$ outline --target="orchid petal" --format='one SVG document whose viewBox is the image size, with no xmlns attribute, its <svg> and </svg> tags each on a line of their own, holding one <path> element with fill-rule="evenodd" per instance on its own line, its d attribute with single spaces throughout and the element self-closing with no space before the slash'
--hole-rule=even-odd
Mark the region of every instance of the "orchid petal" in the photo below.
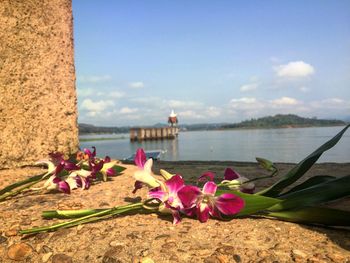
<svg viewBox="0 0 350 263">
<path fill-rule="evenodd" d="M 224 180 L 231 180 L 229 181 L 237 179 L 241 177 L 237 172 L 230 168 L 226 168 L 224 174 Z"/>
<path fill-rule="evenodd" d="M 184 206 L 184 208 L 191 208 L 194 206 L 196 201 L 201 194 L 201 190 L 197 187 L 188 185 L 190 186 L 183 186 L 177 193 L 178 196 Z"/>
<path fill-rule="evenodd" d="M 138 148 L 140 149 L 137 149 L 134 160 L 135 164 L 141 169 L 143 169 L 144 165 L 146 161 L 146 156 L 144 150 L 142 148 Z"/>
<path fill-rule="evenodd" d="M 222 213 L 226 215 L 232 215 L 236 214 L 243 208 L 245 204 L 243 199 L 233 194 L 227 193 L 225 194 L 223 194 L 216 199 L 215 205 L 221 213 Z"/>
<path fill-rule="evenodd" d="M 84 148 L 84 153 L 88 155 L 89 158 L 92 158 L 92 154 L 90 150 L 86 148 Z"/>
<path fill-rule="evenodd" d="M 67 161 L 65 161 L 64 164 L 64 169 L 68 171 L 78 170 L 81 168 L 79 167 L 75 164 L 71 162 Z"/>
<path fill-rule="evenodd" d="M 208 221 L 209 217 L 210 208 L 209 207 L 206 203 L 199 203 L 201 204 L 197 204 L 197 216 L 200 222 L 204 223 L 204 222 Z"/>
<path fill-rule="evenodd" d="M 160 169 L 160 173 L 166 181 L 167 180 L 168 180 L 174 176 L 174 174 L 172 174 L 166 171 L 167 170 Z"/>
<path fill-rule="evenodd" d="M 165 182 L 166 185 L 169 193 L 177 193 L 184 185 L 184 181 L 181 175 L 175 175 Z"/>
<path fill-rule="evenodd" d="M 95 157 L 96 155 L 96 147 L 94 146 L 92 146 L 93 150 L 92 156 Z"/>
<path fill-rule="evenodd" d="M 178 210 L 172 210 L 173 219 L 173 223 L 174 225 L 180 223 L 181 221 L 181 219 L 180 214 Z"/>
<path fill-rule="evenodd" d="M 209 181 L 213 181 L 215 176 L 216 175 L 212 172 L 209 171 L 204 173 L 198 178 L 198 181 L 202 182 Z"/>
<path fill-rule="evenodd" d="M 217 188 L 217 186 L 214 182 L 210 181 L 204 184 L 203 188 L 202 192 L 207 195 L 211 195 L 214 196 L 216 192 Z"/>
<path fill-rule="evenodd" d="M 77 176 L 75 177 L 69 177 L 65 180 L 68 184 L 71 190 L 76 189 L 80 187 L 81 187 L 82 183 L 81 185 L 81 179 Z"/>
<path fill-rule="evenodd" d="M 106 171 L 107 176 L 115 176 L 116 174 L 115 170 L 112 168 L 108 168 Z"/>
<path fill-rule="evenodd" d="M 133 189 L 132 193 L 135 194 L 137 190 L 142 188 L 143 184 L 143 183 L 139 181 L 135 181 L 134 186 L 134 191 Z"/>
<path fill-rule="evenodd" d="M 151 189 L 148 194 L 150 198 L 154 198 L 158 199 L 163 202 L 165 202 L 167 200 L 168 194 L 169 193 L 167 193 L 163 191 L 162 191 L 160 187 L 156 187 L 158 188 Z"/>
<path fill-rule="evenodd" d="M 52 180 L 53 183 L 57 184 L 62 181 L 61 178 L 57 177 L 53 177 Z"/>
<path fill-rule="evenodd" d="M 147 185 L 152 188 L 154 188 L 160 186 L 159 182 L 153 177 L 151 173 L 141 170 L 134 172 L 134 177 L 136 180 L 141 182 Z"/>
<path fill-rule="evenodd" d="M 143 166 L 144 171 L 151 173 L 152 172 L 153 160 L 151 157 L 150 159 L 148 159 L 144 164 L 144 168 Z"/>
<path fill-rule="evenodd" d="M 64 181 L 60 181 L 58 184 L 58 189 L 66 194 L 70 194 L 70 188 L 68 183 Z"/>
</svg>

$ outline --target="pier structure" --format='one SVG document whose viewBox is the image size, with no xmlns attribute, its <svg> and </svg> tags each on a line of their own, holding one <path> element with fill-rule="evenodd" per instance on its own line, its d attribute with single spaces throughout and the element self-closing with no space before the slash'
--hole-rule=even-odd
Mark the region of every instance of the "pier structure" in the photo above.
<svg viewBox="0 0 350 263">
<path fill-rule="evenodd" d="M 130 141 L 136 141 L 151 140 L 170 139 L 174 139 L 178 136 L 179 128 L 177 127 L 167 127 L 155 128 L 149 127 L 151 128 L 143 127 L 137 127 L 135 128 L 130 128 Z"/>
</svg>

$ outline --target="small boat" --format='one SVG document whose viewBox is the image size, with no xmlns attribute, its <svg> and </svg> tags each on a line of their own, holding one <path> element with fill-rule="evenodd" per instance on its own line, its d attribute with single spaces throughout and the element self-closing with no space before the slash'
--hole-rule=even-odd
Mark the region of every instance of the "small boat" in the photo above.
<svg viewBox="0 0 350 263">
<path fill-rule="evenodd" d="M 160 160 L 160 157 L 163 152 L 164 154 L 164 151 L 162 150 L 152 150 L 148 151 L 145 151 L 145 154 L 147 159 L 152 158 L 154 160 Z M 124 159 L 124 161 L 128 161 L 133 162 L 135 157 L 135 154 L 134 154 L 130 156 L 129 157 Z"/>
</svg>

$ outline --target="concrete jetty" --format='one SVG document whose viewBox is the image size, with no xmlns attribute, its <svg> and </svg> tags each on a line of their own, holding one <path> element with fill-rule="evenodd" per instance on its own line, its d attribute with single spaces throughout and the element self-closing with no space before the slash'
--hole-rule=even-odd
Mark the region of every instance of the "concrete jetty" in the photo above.
<svg viewBox="0 0 350 263">
<path fill-rule="evenodd" d="M 136 127 L 134 128 L 130 128 L 130 141 L 134 141 L 153 140 L 170 139 L 174 139 L 178 136 L 179 128 L 177 127 L 168 127 L 154 128 L 140 127 Z"/>
</svg>

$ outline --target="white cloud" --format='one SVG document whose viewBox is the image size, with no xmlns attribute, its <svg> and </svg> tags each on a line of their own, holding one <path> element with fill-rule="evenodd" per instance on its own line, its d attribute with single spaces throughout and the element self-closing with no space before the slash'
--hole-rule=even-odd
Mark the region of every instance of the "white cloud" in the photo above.
<svg viewBox="0 0 350 263">
<path fill-rule="evenodd" d="M 121 108 L 119 112 L 122 114 L 130 114 L 134 113 L 138 111 L 138 108 L 134 108 L 124 107 L 122 108 Z"/>
<path fill-rule="evenodd" d="M 106 100 L 94 101 L 90 99 L 86 99 L 82 101 L 81 108 L 86 110 L 90 112 L 93 112 L 98 113 L 104 111 L 105 109 L 114 105 L 113 101 L 109 100 Z"/>
<path fill-rule="evenodd" d="M 241 97 L 243 98 L 235 99 L 231 99 L 231 103 L 237 103 L 252 104 L 257 102 L 257 99 L 253 97 Z"/>
<path fill-rule="evenodd" d="M 99 76 L 95 75 L 90 75 L 92 76 L 79 76 L 77 77 L 77 81 L 81 83 L 92 83 L 105 82 L 110 80 L 113 78 L 109 75 L 103 75 Z"/>
<path fill-rule="evenodd" d="M 293 98 L 287 97 L 281 97 L 281 98 L 269 101 L 273 104 L 276 105 L 295 105 L 300 104 L 300 102 Z"/>
<path fill-rule="evenodd" d="M 129 87 L 135 89 L 140 89 L 145 87 L 145 84 L 143 82 L 139 81 L 135 82 L 132 82 L 128 84 Z"/>
<path fill-rule="evenodd" d="M 253 91 L 257 89 L 259 85 L 257 84 L 259 83 L 249 83 L 251 84 L 246 84 L 241 86 L 240 89 L 241 92 L 244 92 Z"/>
<path fill-rule="evenodd" d="M 90 88 L 78 88 L 77 91 L 77 95 L 80 97 L 86 97 L 90 96 L 94 94 L 94 90 Z"/>
<path fill-rule="evenodd" d="M 166 101 L 167 105 L 171 108 L 199 108 L 197 107 L 202 106 L 202 103 L 195 101 L 190 101 L 172 100 L 168 100 L 170 101 Z"/>
<path fill-rule="evenodd" d="M 108 97 L 117 99 L 121 98 L 125 96 L 125 93 L 118 91 L 113 91 L 105 94 L 108 96 Z"/>
<path fill-rule="evenodd" d="M 314 101 L 309 104 L 314 108 L 319 109 L 330 109 L 341 110 L 345 110 L 349 111 L 350 109 L 350 101 L 348 101 L 338 98 L 330 98 L 319 101 Z"/>
<path fill-rule="evenodd" d="M 315 70 L 313 66 L 309 64 L 302 61 L 294 61 L 292 62 L 287 63 L 289 64 L 285 64 L 274 67 L 274 71 L 275 70 L 278 77 L 289 78 L 301 78 L 309 76 L 313 74 L 314 74 Z"/>
<path fill-rule="evenodd" d="M 178 113 L 179 119 L 181 118 L 188 119 L 203 119 L 206 117 L 200 114 L 195 111 L 191 110 L 186 110 L 188 111 L 182 111 Z"/>
<path fill-rule="evenodd" d="M 300 91 L 306 93 L 310 91 L 310 88 L 303 86 L 299 88 Z"/>
</svg>

